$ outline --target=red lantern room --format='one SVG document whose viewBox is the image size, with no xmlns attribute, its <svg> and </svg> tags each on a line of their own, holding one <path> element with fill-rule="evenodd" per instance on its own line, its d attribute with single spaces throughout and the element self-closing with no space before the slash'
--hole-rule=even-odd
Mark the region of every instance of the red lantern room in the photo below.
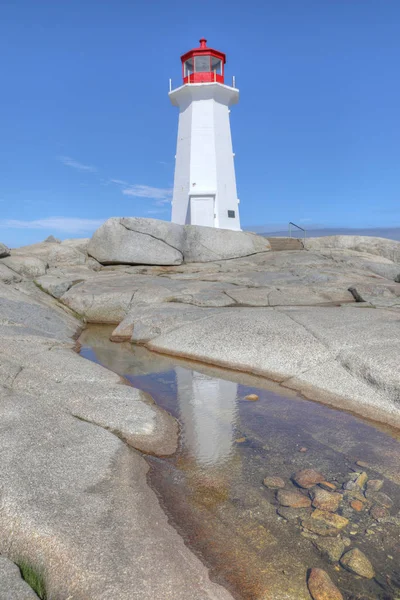
<svg viewBox="0 0 400 600">
<path fill-rule="evenodd" d="M 183 80 L 184 84 L 213 82 L 224 83 L 224 66 L 226 62 L 226 54 L 207 47 L 207 39 L 201 38 L 199 47 L 191 50 L 181 56 Z"/>
</svg>

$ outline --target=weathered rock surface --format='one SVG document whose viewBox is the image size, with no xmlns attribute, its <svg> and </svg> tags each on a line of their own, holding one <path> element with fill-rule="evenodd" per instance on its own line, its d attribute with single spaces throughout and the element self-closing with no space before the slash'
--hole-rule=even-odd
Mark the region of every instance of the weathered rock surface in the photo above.
<svg viewBox="0 0 400 600">
<path fill-rule="evenodd" d="M 322 250 L 326 248 L 352 250 L 356 251 L 384 257 L 396 262 L 400 262 L 400 242 L 383 238 L 365 236 L 339 235 L 337 236 L 330 236 L 315 238 L 310 238 L 305 241 L 306 248 L 313 250 Z"/>
<path fill-rule="evenodd" d="M 0 258 L 2 258 L 6 257 L 10 255 L 10 249 L 4 244 L 0 242 Z"/>
<path fill-rule="evenodd" d="M 339 590 L 334 584 L 327 573 L 323 569 L 314 568 L 310 570 L 308 578 L 308 587 L 313 600 L 343 600 L 343 596 Z"/>
<path fill-rule="evenodd" d="M 359 550 L 357 547 L 345 553 L 341 558 L 340 563 L 344 568 L 355 574 L 368 579 L 372 579 L 375 575 L 373 567 L 371 563 L 364 553 Z"/>
<path fill-rule="evenodd" d="M 0 485 L 2 492 L 0 518 L 0 553 L 13 561 L 23 560 L 35 570 L 43 574 L 48 597 L 59 598 L 72 597 L 77 600 L 116 598 L 129 600 L 134 596 L 152 600 L 170 597 L 185 600 L 189 596 L 197 600 L 228 600 L 232 596 L 221 587 L 210 582 L 207 570 L 189 550 L 171 526 L 146 482 L 147 464 L 132 448 L 155 454 L 170 454 L 176 449 L 178 424 L 146 395 L 122 383 L 117 375 L 80 357 L 74 352 L 71 338 L 79 328 L 80 322 L 32 283 L 25 280 L 17 284 L 0 285 L 0 416 L 2 424 Z M 0 589 L 0 597 L 11 598 L 15 582 L 7 581 L 7 589 Z M 14 599 L 33 599 L 35 594 L 25 594 L 26 586 Z"/>
<path fill-rule="evenodd" d="M 30 278 L 37 277 L 44 275 L 47 267 L 47 263 L 40 259 L 34 256 L 11 255 L 5 258 L 1 259 L 1 263 L 23 276 Z"/>
<path fill-rule="evenodd" d="M 45 275 L 35 279 L 36 282 L 45 292 L 58 299 L 65 293 L 75 284 L 80 283 L 81 279 L 76 280 L 67 278 L 61 278 L 50 275 Z"/>
<path fill-rule="evenodd" d="M 178 265 L 184 262 L 208 262 L 248 256 L 269 251 L 271 246 L 265 238 L 250 233 L 196 226 L 183 226 L 155 219 L 133 218 L 114 218 L 107 220 L 94 234 L 88 246 L 88 253 L 101 263 L 106 265 L 116 264 Z"/>
<path fill-rule="evenodd" d="M 103 264 L 138 264 L 161 265 L 180 265 L 183 261 L 182 250 L 183 246 L 184 230 L 182 226 L 153 219 L 127 218 L 111 218 L 106 221 L 94 234 L 88 246 L 88 254 Z"/>
<path fill-rule="evenodd" d="M 351 250 L 328 249 L 323 251 L 261 252 L 246 257 L 202 263 L 190 263 L 173 266 L 140 266 L 118 265 L 105 267 L 96 275 L 88 265 L 50 267 L 46 275 L 59 277 L 62 281 L 45 281 L 43 287 L 90 322 L 114 323 L 118 326 L 112 338 L 116 341 L 129 340 L 147 344 L 155 350 L 258 374 L 275 379 L 309 397 L 362 412 L 365 416 L 400 424 L 400 376 L 398 368 L 400 345 L 397 329 L 400 285 L 374 274 L 372 266 L 394 264 L 386 257 Z M 352 285 L 374 299 L 374 305 L 383 308 L 353 310 L 366 303 L 356 303 L 348 290 Z M 143 236 L 148 222 L 132 221 L 133 233 L 114 219 L 127 235 L 133 234 Z M 157 243 L 167 236 L 169 224 L 156 221 L 156 227 L 168 227 L 157 232 Z M 82 270 L 82 280 L 70 270 Z M 168 243 L 183 243 L 180 236 Z"/>
<path fill-rule="evenodd" d="M 72 247 L 60 244 L 55 244 L 49 252 L 47 259 L 48 263 L 52 266 L 66 265 L 81 265 L 85 264 L 86 260 L 85 254 L 78 250 Z"/>
<path fill-rule="evenodd" d="M 52 597 L 97 598 L 166 598 L 230 598 L 228 593 L 209 581 L 207 571 L 189 551 L 169 525 L 146 481 L 146 463 L 131 448 L 153 454 L 170 454 L 176 445 L 176 423 L 145 395 L 122 384 L 115 375 L 74 355 L 71 339 L 79 326 L 69 307 L 91 321 L 116 323 L 113 339 L 135 341 L 164 352 L 271 377 L 310 396 L 400 425 L 399 338 L 398 334 L 400 286 L 388 278 L 397 267 L 392 259 L 363 251 L 328 248 L 314 251 L 268 252 L 250 237 L 258 252 L 246 256 L 168 266 L 103 266 L 86 256 L 87 240 L 47 242 L 16 251 L 0 262 L 7 286 L 0 282 L 0 377 L 1 417 L 4 428 L 1 451 L 4 457 L 0 477 L 4 510 L 0 514 L 0 551 L 17 561 L 21 554 L 33 560 L 33 566 L 43 570 Z M 305 493 L 297 492 L 308 504 L 304 509 L 281 505 L 276 511 L 288 520 L 301 521 L 306 534 L 330 560 L 337 560 L 341 531 L 349 521 L 319 508 L 312 513 Z M 47 273 L 36 277 L 27 268 L 22 275 L 5 264 L 9 258 L 24 262 L 26 257 L 40 260 Z M 378 308 L 359 308 L 366 303 L 354 303 L 348 288 L 354 286 Z M 386 495 L 366 484 L 369 510 L 370 502 L 388 503 Z M 130 235 L 146 237 L 136 222 L 120 225 Z M 171 240 L 162 230 L 155 241 L 172 252 Z M 184 237 L 176 256 L 182 262 L 190 236 Z M 357 499 L 352 489 L 344 495 L 343 510 Z M 215 245 L 207 245 L 201 260 L 206 260 Z M 388 511 L 384 506 L 374 505 L 372 511 Z M 324 542 L 331 543 L 331 550 L 322 548 Z M 27 276 L 48 292 L 43 293 Z M 307 466 L 310 453 L 302 455 Z M 356 518 L 369 518 L 366 511 Z M 290 527 L 279 519 L 281 528 Z M 64 307 L 48 294 L 60 299 Z"/>
<path fill-rule="evenodd" d="M 0 262 L 0 281 L 6 284 L 12 283 L 16 283 L 20 282 L 23 278 L 19 274 Z"/>
<path fill-rule="evenodd" d="M 243 257 L 263 252 L 270 251 L 270 243 L 265 238 L 250 233 L 190 225 L 184 226 L 184 237 L 183 254 L 185 262 L 209 262 Z"/>
<path fill-rule="evenodd" d="M 0 600 L 38 600 L 38 596 L 34 592 L 30 586 L 22 579 L 19 567 L 11 561 L 1 555 L 0 560 Z"/>
</svg>

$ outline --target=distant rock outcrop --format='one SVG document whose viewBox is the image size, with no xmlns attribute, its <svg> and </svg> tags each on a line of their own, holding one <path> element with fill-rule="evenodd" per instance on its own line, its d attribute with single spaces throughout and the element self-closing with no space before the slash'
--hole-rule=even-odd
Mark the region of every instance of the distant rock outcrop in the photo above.
<svg viewBox="0 0 400 600">
<path fill-rule="evenodd" d="M 43 241 L 46 243 L 61 243 L 61 240 L 60 240 L 52 235 L 50 235 Z"/>
<path fill-rule="evenodd" d="M 3 258 L 9 256 L 10 252 L 9 248 L 7 246 L 0 242 L 0 258 Z"/>
<path fill-rule="evenodd" d="M 384 238 L 366 236 L 346 235 L 339 235 L 335 236 L 328 236 L 316 238 L 310 238 L 305 240 L 305 248 L 317 251 L 329 248 L 337 250 L 350 250 L 359 252 L 363 252 L 384 257 L 394 262 L 400 262 L 400 241 L 397 241 Z"/>
</svg>

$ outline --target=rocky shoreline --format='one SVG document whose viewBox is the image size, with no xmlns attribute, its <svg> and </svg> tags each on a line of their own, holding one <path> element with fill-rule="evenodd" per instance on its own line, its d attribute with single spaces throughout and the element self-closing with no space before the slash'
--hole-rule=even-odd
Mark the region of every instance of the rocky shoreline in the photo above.
<svg viewBox="0 0 400 600">
<path fill-rule="evenodd" d="M 117 375 L 76 355 L 73 341 L 84 322 L 115 323 L 114 340 L 140 343 L 155 351 L 172 354 L 269 377 L 312 398 L 340 406 L 393 425 L 400 426 L 399 331 L 399 244 L 364 240 L 345 246 L 331 245 L 299 251 L 271 252 L 267 241 L 251 234 L 221 235 L 193 230 L 175 232 L 172 244 L 170 228 L 144 220 L 130 219 L 113 223 L 93 238 L 103 254 L 93 250 L 94 240 L 49 241 L 12 251 L 0 244 L 0 384 L 3 432 L 1 443 L 3 462 L 1 474 L 0 555 L 18 564 L 27 563 L 44 577 L 48 597 L 82 599 L 123 598 L 230 598 L 230 593 L 210 581 L 207 570 L 173 530 L 146 481 L 147 464 L 141 454 L 168 455 L 176 450 L 177 422 L 140 391 L 123 384 Z M 136 261 L 135 248 L 143 255 L 143 240 L 159 266 L 111 264 Z M 350 288 L 355 288 L 365 302 L 355 302 Z M 19 573 L 6 577 L 21 586 Z M 165 246 L 176 249 L 171 258 L 164 254 Z M 119 253 L 129 247 L 129 260 Z M 119 227 L 125 230 L 122 248 Z"/>
</svg>

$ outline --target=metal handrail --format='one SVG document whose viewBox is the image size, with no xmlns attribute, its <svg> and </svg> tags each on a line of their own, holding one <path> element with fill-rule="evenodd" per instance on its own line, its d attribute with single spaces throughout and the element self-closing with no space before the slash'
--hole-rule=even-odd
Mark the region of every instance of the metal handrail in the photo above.
<svg viewBox="0 0 400 600">
<path fill-rule="evenodd" d="M 292 222 L 289 222 L 289 236 L 291 239 L 292 235 L 292 226 L 293 226 L 303 231 L 304 233 L 304 241 L 306 238 L 306 230 L 303 228 Z"/>
</svg>

